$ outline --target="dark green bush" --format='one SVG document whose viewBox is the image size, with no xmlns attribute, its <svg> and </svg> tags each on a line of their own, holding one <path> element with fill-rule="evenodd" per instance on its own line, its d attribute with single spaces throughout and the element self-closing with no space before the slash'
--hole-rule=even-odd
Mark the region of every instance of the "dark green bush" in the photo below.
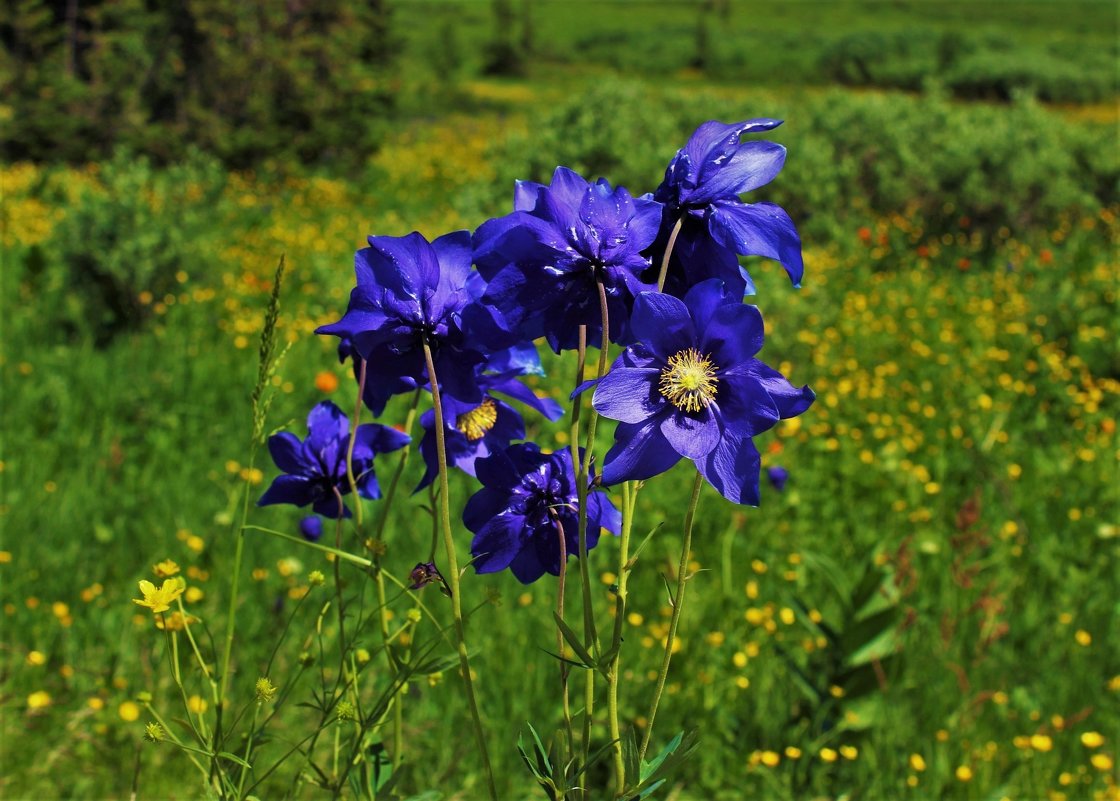
<svg viewBox="0 0 1120 801">
<path fill-rule="evenodd" d="M 824 242 L 852 233 L 854 220 L 895 213 L 920 216 L 927 235 L 959 232 L 959 218 L 969 217 L 969 228 L 989 240 L 1020 236 L 1035 225 L 1045 229 L 1062 214 L 1094 211 L 1120 202 L 1117 187 L 1120 173 L 1113 132 L 1108 127 L 1074 122 L 1023 97 L 1008 106 L 960 105 L 934 92 L 921 96 L 898 94 L 856 94 L 838 91 L 808 96 L 795 105 L 798 116 L 766 136 L 789 146 L 790 158 L 778 179 L 754 195 L 786 206 L 806 236 Z M 673 152 L 697 125 L 710 117 L 728 121 L 748 115 L 743 109 L 705 97 L 666 96 L 641 85 L 609 80 L 573 97 L 550 112 L 525 142 L 513 141 L 494 160 L 515 171 L 512 176 L 546 181 L 556 164 L 565 164 L 592 179 L 601 175 L 638 193 L 655 189 Z"/>
<path fill-rule="evenodd" d="M 38 320 L 46 336 L 86 340 L 102 346 L 120 333 L 141 327 L 167 295 L 178 294 L 182 276 L 199 266 L 199 240 L 206 235 L 225 184 L 226 173 L 214 159 L 194 154 L 184 163 L 155 170 L 148 159 L 120 151 L 100 167 L 97 185 L 82 187 L 46 245 L 33 247 L 26 257 L 24 289 L 42 311 Z"/>
</svg>

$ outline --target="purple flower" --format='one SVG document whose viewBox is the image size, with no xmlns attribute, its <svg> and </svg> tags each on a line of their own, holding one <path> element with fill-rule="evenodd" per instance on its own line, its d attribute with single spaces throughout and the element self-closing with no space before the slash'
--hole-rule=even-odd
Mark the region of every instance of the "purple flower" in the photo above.
<svg viewBox="0 0 1120 801">
<path fill-rule="evenodd" d="M 760 457 L 750 438 L 774 426 L 778 420 L 802 414 L 816 397 L 808 387 L 795 388 L 780 374 L 754 357 L 763 344 L 763 321 L 756 307 L 742 304 L 734 294 L 727 294 L 720 281 L 713 279 L 692 287 L 683 299 L 648 291 L 637 297 L 631 325 L 639 344 L 627 348 L 596 387 L 592 404 L 603 416 L 620 421 L 615 433 L 615 443 L 605 457 L 602 478 L 606 484 L 651 477 L 669 469 L 682 457 L 691 459 L 710 484 L 732 502 L 758 505 Z"/>
<path fill-rule="evenodd" d="M 468 346 L 462 328 L 462 311 L 474 299 L 469 285 L 471 276 L 470 233 L 462 231 L 445 235 L 430 243 L 418 232 L 402 237 L 369 237 L 370 247 L 357 251 L 355 258 L 356 286 L 352 291 L 347 311 L 338 322 L 320 327 L 316 332 L 336 335 L 350 341 L 350 348 L 367 361 L 366 389 L 363 398 L 376 416 L 382 412 L 389 397 L 428 384 L 423 345 L 426 341 L 431 349 L 443 392 L 466 402 L 482 402 L 481 392 L 474 381 L 475 367 L 485 359 L 480 352 Z"/>
<path fill-rule="evenodd" d="M 772 487 L 779 492 L 783 491 L 789 477 L 789 471 L 780 466 L 773 466 L 767 469 L 767 478 Z"/>
<path fill-rule="evenodd" d="M 420 589 L 429 584 L 437 581 L 442 587 L 445 581 L 442 575 L 434 563 L 429 562 L 427 563 L 418 563 L 410 572 L 409 577 L 411 582 L 409 588 L 415 590 Z"/>
<path fill-rule="evenodd" d="M 660 236 L 653 250 L 654 263 L 659 266 L 672 229 L 680 219 L 683 223 L 672 253 L 666 291 L 681 297 L 688 288 L 708 278 L 721 278 L 734 293 L 754 294 L 753 280 L 739 265 L 737 255 L 759 255 L 782 263 L 795 286 L 799 286 L 803 272 L 800 238 L 786 211 L 771 203 L 744 203 L 739 196 L 769 183 L 783 168 L 787 149 L 770 141 L 739 142 L 742 135 L 764 131 L 780 126 L 781 120 L 756 119 L 732 124 L 709 121 L 702 124 L 673 158 L 653 198 L 664 205 Z"/>
<path fill-rule="evenodd" d="M 270 437 L 268 444 L 273 460 L 284 474 L 277 477 L 258 502 L 260 506 L 287 503 L 302 507 L 311 504 L 315 513 L 330 518 L 349 517 L 351 513 L 344 505 L 340 508 L 339 497 L 351 492 L 347 472 L 347 454 L 349 447 L 349 419 L 333 402 L 324 401 L 313 408 L 307 419 L 308 437 L 302 441 L 291 433 L 283 432 Z M 375 455 L 399 449 L 411 441 L 407 435 L 381 424 L 367 424 L 357 427 L 352 463 L 358 494 L 366 499 L 376 499 L 381 495 L 373 465 Z"/>
<path fill-rule="evenodd" d="M 549 187 L 530 182 L 517 182 L 514 213 L 484 223 L 473 236 L 474 260 L 487 285 L 479 309 L 474 310 L 477 331 L 492 347 L 545 337 L 556 352 L 577 347 L 579 325 L 588 325 L 588 342 L 598 342 L 602 336 L 598 281 L 604 286 L 609 311 L 612 342 L 622 336 L 634 294 L 652 286 L 642 282 L 641 275 L 651 264 L 642 253 L 654 243 L 661 217 L 660 205 L 647 198 L 633 198 L 624 187 L 613 188 L 603 178 L 593 185 L 568 168 L 557 167 Z"/>
<path fill-rule="evenodd" d="M 476 460 L 508 447 L 511 442 L 525 437 L 524 419 L 517 410 L 492 394 L 498 393 L 521 402 L 537 411 L 551 421 L 563 415 L 563 409 L 555 400 L 539 397 L 516 378 L 516 370 L 496 374 L 480 374 L 477 380 L 483 392 L 483 401 L 478 404 L 466 404 L 449 398 L 444 404 L 445 426 L 445 446 L 448 463 L 474 477 Z M 434 411 L 428 410 L 419 419 L 424 432 L 419 448 L 426 465 L 426 471 L 416 490 L 422 489 L 433 482 L 438 474 Z"/>
<path fill-rule="evenodd" d="M 559 576 L 560 563 L 559 526 L 563 529 L 567 556 L 579 555 L 576 476 L 568 449 L 545 455 L 534 443 L 520 443 L 476 462 L 477 477 L 484 486 L 468 500 L 463 515 L 464 524 L 475 534 L 471 548 L 477 573 L 492 573 L 507 568 L 524 584 L 532 583 L 546 573 Z M 589 491 L 587 495 L 587 545 L 589 549 L 597 544 L 601 528 L 618 534 L 621 522 L 620 514 L 602 492 Z"/>
<path fill-rule="evenodd" d="M 311 515 L 302 519 L 299 525 L 300 531 L 303 537 L 309 541 L 314 542 L 318 541 L 321 537 L 323 528 L 322 521 L 317 515 Z"/>
</svg>

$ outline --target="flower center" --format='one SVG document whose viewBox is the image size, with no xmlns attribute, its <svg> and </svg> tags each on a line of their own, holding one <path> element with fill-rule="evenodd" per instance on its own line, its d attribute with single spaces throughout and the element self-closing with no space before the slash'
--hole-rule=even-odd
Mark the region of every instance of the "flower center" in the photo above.
<svg viewBox="0 0 1120 801">
<path fill-rule="evenodd" d="M 699 353 L 696 349 L 691 348 L 679 352 L 669 358 L 666 366 L 662 368 L 659 384 L 659 392 L 677 407 L 687 412 L 697 412 L 708 405 L 715 397 L 717 387 L 716 368 L 708 357 Z"/>
<path fill-rule="evenodd" d="M 479 406 L 457 417 L 455 427 L 471 441 L 476 441 L 480 439 L 493 428 L 497 419 L 497 411 L 495 403 L 491 398 L 486 398 Z"/>
</svg>

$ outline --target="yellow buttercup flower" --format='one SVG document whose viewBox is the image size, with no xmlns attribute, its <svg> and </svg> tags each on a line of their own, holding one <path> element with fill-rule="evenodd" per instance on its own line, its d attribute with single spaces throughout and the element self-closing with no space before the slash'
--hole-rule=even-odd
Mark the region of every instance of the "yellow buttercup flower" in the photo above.
<svg viewBox="0 0 1120 801">
<path fill-rule="evenodd" d="M 153 613 L 165 612 L 171 608 L 171 604 L 186 590 L 186 583 L 179 577 L 173 577 L 164 581 L 158 590 L 152 582 L 145 580 L 139 581 L 139 588 L 143 596 L 143 599 L 133 599 L 133 603 L 150 608 Z"/>
<path fill-rule="evenodd" d="M 179 565 L 171 559 L 166 559 L 153 566 L 153 571 L 157 578 L 168 578 L 179 573 L 180 569 Z"/>
</svg>

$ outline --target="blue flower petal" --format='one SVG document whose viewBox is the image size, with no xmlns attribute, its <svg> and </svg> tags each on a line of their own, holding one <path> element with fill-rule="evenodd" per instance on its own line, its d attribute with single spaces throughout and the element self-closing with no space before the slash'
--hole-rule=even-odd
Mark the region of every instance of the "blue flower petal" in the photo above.
<svg viewBox="0 0 1120 801">
<path fill-rule="evenodd" d="M 772 181 L 782 169 L 786 156 L 786 148 L 776 143 L 765 141 L 753 141 L 739 145 L 728 158 L 720 161 L 709 161 L 701 167 L 697 191 L 690 193 L 689 202 L 696 205 L 707 204 L 722 198 L 728 198 L 748 192 Z"/>
<path fill-rule="evenodd" d="M 759 499 L 760 456 L 750 437 L 739 435 L 726 429 L 719 445 L 703 459 L 694 460 L 695 465 L 707 481 L 723 496 L 734 503 L 758 506 Z"/>
<path fill-rule="evenodd" d="M 666 358 L 693 345 L 696 339 L 696 333 L 684 303 L 677 298 L 664 294 L 652 292 L 642 292 L 635 300 L 631 323 L 632 334 L 640 341 L 648 346 L 656 353 Z"/>
<path fill-rule="evenodd" d="M 315 493 L 313 481 L 305 476 L 293 475 L 282 475 L 275 478 L 270 486 L 257 502 L 258 507 L 277 504 L 290 504 L 298 506 L 305 506 L 313 501 Z"/>
<path fill-rule="evenodd" d="M 605 417 L 627 423 L 638 423 L 650 417 L 665 407 L 667 402 L 657 389 L 662 370 L 655 368 L 630 368 L 623 367 L 610 370 L 598 383 L 592 401 L 594 408 Z"/>
<path fill-rule="evenodd" d="M 303 473 L 308 466 L 305 464 L 302 453 L 302 442 L 293 434 L 286 432 L 281 432 L 270 437 L 268 441 L 268 448 L 275 464 L 285 473 L 298 474 Z"/>
<path fill-rule="evenodd" d="M 605 457 L 601 476 L 604 484 L 615 484 L 628 480 L 645 480 L 666 471 L 679 461 L 681 456 L 669 443 L 662 434 L 659 427 L 659 421 L 656 417 L 639 424 L 620 423 L 616 428 L 614 444 Z"/>
<path fill-rule="evenodd" d="M 697 459 L 704 457 L 716 447 L 721 438 L 721 427 L 718 417 L 718 409 L 713 402 L 696 413 L 686 413 L 676 410 L 660 418 L 660 432 L 675 451 L 686 458 Z"/>
<path fill-rule="evenodd" d="M 505 569 L 523 550 L 521 535 L 525 528 L 525 517 L 510 513 L 502 513 L 489 518 L 478 530 L 471 544 L 471 552 L 474 557 L 473 564 L 477 573 L 492 573 Z"/>
<path fill-rule="evenodd" d="M 800 238 L 788 214 L 777 205 L 770 203 L 745 204 L 735 200 L 722 200 L 712 203 L 709 219 L 709 228 L 713 237 L 721 244 L 742 255 L 758 255 L 778 261 L 783 265 L 795 286 L 799 286 L 803 273 L 803 264 Z"/>
</svg>

